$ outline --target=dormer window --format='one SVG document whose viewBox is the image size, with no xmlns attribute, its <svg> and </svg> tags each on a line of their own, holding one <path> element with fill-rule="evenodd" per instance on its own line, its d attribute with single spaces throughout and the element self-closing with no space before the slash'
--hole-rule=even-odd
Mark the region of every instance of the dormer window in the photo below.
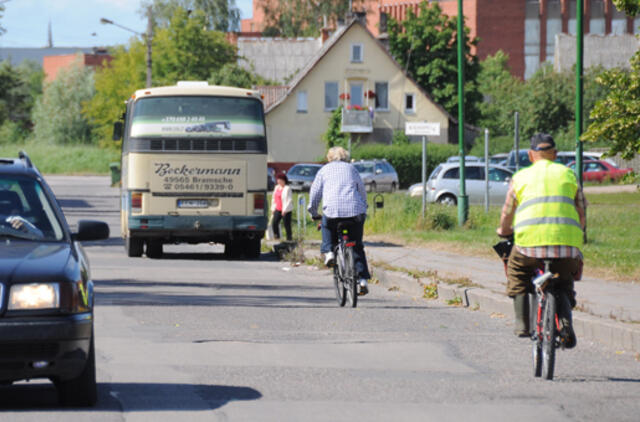
<svg viewBox="0 0 640 422">
<path fill-rule="evenodd" d="M 358 63 L 362 63 L 363 61 L 363 44 L 352 44 L 351 47 L 351 62 Z"/>
</svg>

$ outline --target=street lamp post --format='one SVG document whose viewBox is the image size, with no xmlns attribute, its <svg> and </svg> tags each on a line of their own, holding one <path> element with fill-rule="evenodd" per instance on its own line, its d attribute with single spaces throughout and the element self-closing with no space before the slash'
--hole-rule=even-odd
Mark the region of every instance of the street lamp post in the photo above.
<svg viewBox="0 0 640 422">
<path fill-rule="evenodd" d="M 153 29 L 151 8 L 149 6 L 147 13 L 148 18 L 147 29 L 147 33 L 141 33 L 139 32 L 119 24 L 111 20 L 105 18 L 101 18 L 100 21 L 101 24 L 108 24 L 116 26 L 127 31 L 131 32 L 144 38 L 146 43 L 146 87 L 149 88 L 152 86 L 152 45 Z"/>
<path fill-rule="evenodd" d="M 466 193 L 465 166 L 466 168 L 464 145 L 464 48 L 464 27 L 463 0 L 458 0 L 457 33 L 458 80 L 458 136 L 460 163 L 459 168 L 459 173 L 460 183 L 458 199 L 458 219 L 460 227 L 466 223 L 468 216 L 468 197 Z"/>
</svg>

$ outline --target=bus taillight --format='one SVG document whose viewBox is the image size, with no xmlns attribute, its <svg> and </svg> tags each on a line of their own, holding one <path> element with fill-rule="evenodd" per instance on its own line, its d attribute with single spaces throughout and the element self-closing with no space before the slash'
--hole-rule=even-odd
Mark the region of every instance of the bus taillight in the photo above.
<svg viewBox="0 0 640 422">
<path fill-rule="evenodd" d="M 142 193 L 138 192 L 135 192 L 131 193 L 131 211 L 134 212 L 141 212 L 142 206 Z"/>
<path fill-rule="evenodd" d="M 265 195 L 261 193 L 257 193 L 255 194 L 254 195 L 254 212 L 257 213 L 262 213 L 264 212 L 265 200 Z"/>
</svg>

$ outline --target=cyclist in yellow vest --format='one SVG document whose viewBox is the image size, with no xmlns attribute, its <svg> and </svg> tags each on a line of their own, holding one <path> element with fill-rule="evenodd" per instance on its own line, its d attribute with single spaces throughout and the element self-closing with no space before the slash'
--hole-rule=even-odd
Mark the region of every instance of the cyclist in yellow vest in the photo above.
<svg viewBox="0 0 640 422">
<path fill-rule="evenodd" d="M 500 226 L 497 231 L 498 235 L 505 236 L 515 233 L 515 245 L 509 257 L 507 268 L 507 295 L 514 299 L 515 323 L 515 334 L 522 338 L 530 336 L 528 293 L 533 292 L 532 279 L 535 269 L 540 267 L 542 259 L 552 259 L 550 271 L 559 275 L 570 303 L 560 304 L 558 310 L 562 325 L 561 336 L 565 342 L 565 347 L 575 347 L 576 339 L 572 328 L 571 309 L 575 304 L 573 285 L 574 279 L 579 272 L 582 258 L 580 250 L 583 244 L 583 234 L 585 222 L 584 197 L 574 174 L 568 167 L 554 162 L 557 154 L 553 138 L 547 134 L 537 134 L 532 137 L 530 149 L 528 153 L 532 165 L 519 171 L 513 176 L 502 211 Z"/>
</svg>

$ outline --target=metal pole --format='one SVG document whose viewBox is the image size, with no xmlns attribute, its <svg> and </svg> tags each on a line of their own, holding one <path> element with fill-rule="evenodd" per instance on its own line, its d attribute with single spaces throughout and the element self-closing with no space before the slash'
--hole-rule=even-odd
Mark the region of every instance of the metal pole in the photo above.
<svg viewBox="0 0 640 422">
<path fill-rule="evenodd" d="M 515 171 L 519 171 L 519 113 L 517 110 L 514 115 L 514 138 L 515 160 Z"/>
<path fill-rule="evenodd" d="M 152 86 L 152 46 L 153 28 L 152 11 L 152 7 L 148 5 L 147 14 L 148 19 L 147 26 L 147 31 L 145 35 L 144 35 L 146 42 L 146 87 L 149 88 Z"/>
<path fill-rule="evenodd" d="M 487 213 L 489 210 L 490 201 L 489 194 L 489 130 L 485 128 L 484 135 L 485 144 L 484 147 L 485 171 L 485 212 Z"/>
<path fill-rule="evenodd" d="M 575 171 L 577 180 L 580 186 L 582 186 L 583 178 L 583 146 L 580 140 L 583 127 L 583 64 L 583 17 L 584 13 L 583 0 L 577 0 L 576 27 L 576 50 L 577 54 L 576 61 L 576 105 L 575 118 L 576 160 Z"/>
<path fill-rule="evenodd" d="M 457 31 L 457 45 L 458 67 L 458 137 L 460 161 L 459 167 L 460 185 L 458 199 L 458 220 L 460 227 L 466 223 L 468 215 L 468 198 L 466 194 L 465 167 L 464 134 L 464 62 L 464 29 L 463 24 L 464 20 L 463 9 L 463 0 L 458 0 Z"/>
<path fill-rule="evenodd" d="M 422 217 L 424 220 L 426 208 L 426 175 L 427 167 L 426 136 L 422 136 Z"/>
</svg>

